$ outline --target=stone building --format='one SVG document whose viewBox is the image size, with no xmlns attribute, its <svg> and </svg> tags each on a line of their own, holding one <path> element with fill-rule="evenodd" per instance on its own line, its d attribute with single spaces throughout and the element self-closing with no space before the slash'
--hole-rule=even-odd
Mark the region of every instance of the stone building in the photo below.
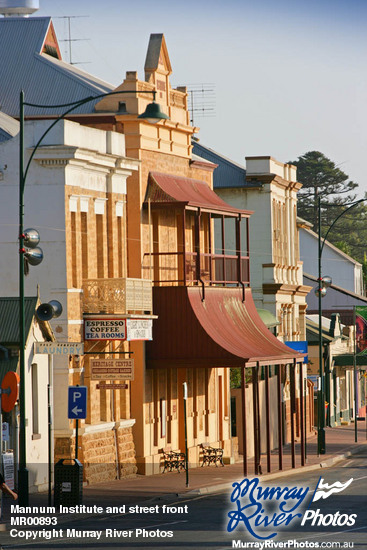
<svg viewBox="0 0 367 550">
<path fill-rule="evenodd" d="M 45 254 L 45 264 L 29 276 L 29 286 L 42 277 L 42 292 L 46 289 L 63 303 L 65 315 L 52 324 L 58 340 L 85 341 L 85 355 L 55 364 L 56 395 L 55 400 L 55 457 L 74 455 L 74 427 L 68 420 L 65 399 L 69 384 L 84 383 L 89 388 L 88 415 L 81 428 L 80 458 L 84 462 L 86 479 L 91 482 L 132 474 L 137 466 L 142 473 L 160 472 L 163 447 L 182 448 L 184 428 L 182 385 L 187 383 L 189 461 L 198 465 L 201 442 L 223 447 L 226 459 L 232 461 L 230 419 L 229 366 L 253 368 L 253 383 L 257 387 L 260 366 L 279 365 L 278 378 L 285 364 L 294 365 L 303 359 L 276 339 L 257 316 L 249 285 L 249 210 L 227 205 L 212 190 L 212 166 L 192 156 L 191 138 L 196 129 L 189 124 L 186 88 L 172 89 L 170 82 L 171 66 L 163 34 L 151 35 L 145 65 L 145 80 L 139 80 L 136 72 L 128 72 L 123 83 L 116 88 L 62 62 L 50 18 L 31 18 L 19 21 L 0 21 L 6 49 L 1 61 L 1 75 L 11 72 L 16 53 L 27 55 L 29 66 L 22 67 L 26 98 L 33 95 L 46 104 L 45 88 L 54 105 L 114 91 L 113 95 L 82 104 L 54 127 L 36 151 L 28 177 L 26 201 L 27 222 L 38 213 Z M 108 388 L 107 379 L 94 379 L 103 359 L 134 360 L 134 374 L 117 389 Z M 215 254 L 214 219 L 226 220 L 236 228 L 236 254 Z M 14 207 L 16 177 L 15 140 L 4 143 L 1 153 L 9 159 L 7 211 Z M 154 96 L 169 118 L 154 125 L 139 117 Z M 48 121 L 27 122 L 26 147 L 32 150 Z M 258 406 L 254 414 L 254 431 L 249 429 L 259 461 L 258 435 L 261 421 L 267 434 L 270 429 L 269 417 L 261 418 Z M 52 118 L 64 112 L 62 108 L 49 107 L 44 110 L 27 105 L 26 116 L 36 118 L 42 114 Z M 27 26 L 37 38 L 30 46 L 13 39 Z M 10 115 L 17 115 L 16 104 L 8 97 L 1 99 Z M 3 243 L 10 258 L 11 234 Z M 43 72 L 39 87 L 32 74 Z M 112 330 L 112 321 L 123 327 Z M 280 395 L 277 402 L 278 413 L 281 405 Z M 117 386 L 119 379 L 109 381 Z"/>
<path fill-rule="evenodd" d="M 235 207 L 253 211 L 250 221 L 249 242 L 252 253 L 250 257 L 250 283 L 256 307 L 270 329 L 274 331 L 279 339 L 297 347 L 297 342 L 306 342 L 306 298 L 311 288 L 303 283 L 303 268 L 299 250 L 299 237 L 297 223 L 297 192 L 302 185 L 297 181 L 296 167 L 278 161 L 271 156 L 246 157 L 246 168 L 232 161 L 202 144 L 196 138 L 193 142 L 193 153 L 195 157 L 215 167 L 213 178 L 215 192 L 225 201 Z M 306 383 L 307 373 L 305 364 L 302 373 L 302 386 L 296 375 L 296 432 L 300 437 L 300 387 L 305 386 L 304 397 L 307 401 L 307 420 L 304 425 L 308 432 L 313 431 L 313 388 L 311 383 Z M 287 440 L 291 440 L 292 422 L 289 370 L 283 385 L 284 415 L 284 430 Z M 224 242 L 230 250 L 235 250 L 235 232 L 230 226 L 223 228 L 216 226 L 216 245 L 219 250 Z M 234 391 L 237 402 L 237 417 L 242 406 L 238 392 Z"/>
<path fill-rule="evenodd" d="M 106 310 L 113 301 L 108 318 L 151 318 L 151 303 L 151 284 L 143 281 L 127 279 L 126 242 L 126 179 L 137 167 L 137 162 L 124 156 L 124 135 L 86 127 L 73 122 L 64 120 L 59 122 L 47 136 L 36 152 L 27 177 L 25 199 L 25 223 L 39 229 L 44 257 L 42 264 L 31 269 L 26 279 L 27 294 L 39 284 L 45 297 L 59 300 L 63 307 L 63 314 L 52 322 L 57 342 L 84 342 L 83 312 L 89 318 L 98 316 L 98 323 L 103 324 Z M 123 389 L 112 392 L 97 388 L 98 380 L 94 380 L 89 368 L 89 351 L 93 349 L 95 355 L 103 358 L 114 357 L 113 352 L 117 347 L 124 358 L 129 358 L 129 344 L 125 337 L 123 341 L 85 341 L 85 356 L 54 356 L 54 411 L 55 459 L 75 456 L 75 421 L 68 421 L 67 406 L 68 385 L 85 384 L 89 390 L 87 418 L 81 422 L 79 433 L 80 457 L 84 464 L 86 480 L 94 481 L 116 477 L 116 447 L 118 452 L 119 476 L 136 472 L 130 410 L 129 390 Z M 18 136 L 0 144 L 0 162 L 6 163 L 1 190 L 1 217 L 4 224 L 1 235 L 1 253 L 7 260 L 1 267 L 2 291 L 14 296 L 17 292 L 17 281 L 13 275 L 17 270 L 17 254 L 15 214 L 17 207 Z M 25 135 L 25 148 L 30 150 L 49 126 L 49 121 L 26 122 Z M 141 299 L 145 288 L 145 301 Z"/>
<path fill-rule="evenodd" d="M 258 362 L 277 364 L 297 360 L 297 356 L 273 337 L 256 314 L 249 286 L 249 235 L 248 222 L 251 212 L 225 203 L 213 193 L 213 166 L 192 155 L 191 137 L 197 129 L 190 126 L 185 88 L 171 89 L 169 78 L 172 69 L 163 35 L 151 35 L 145 65 L 145 81 L 138 80 L 136 72 L 128 72 L 124 81 L 116 90 L 136 92 L 103 98 L 94 108 L 101 118 L 100 127 L 109 128 L 114 125 L 125 133 L 127 154 L 141 161 L 139 170 L 128 179 L 128 256 L 129 276 L 152 278 L 154 313 L 159 316 L 153 327 L 153 341 L 146 344 L 146 357 L 142 357 L 140 376 L 132 384 L 132 413 L 137 420 L 134 431 L 139 469 L 147 473 L 159 471 L 161 457 L 160 450 L 166 446 L 183 449 L 184 430 L 182 383 L 188 383 L 188 442 L 190 463 L 199 464 L 201 443 L 223 447 L 227 461 L 233 460 L 230 421 L 229 367 L 250 365 L 258 372 Z M 158 90 L 158 101 L 170 119 L 151 127 L 135 116 L 146 107 L 148 100 L 141 91 Z M 215 252 L 214 223 L 229 224 L 236 235 L 236 253 L 227 252 L 224 245 L 220 254 Z M 98 125 L 98 118 L 91 116 L 84 123 Z M 226 317 L 223 310 L 233 308 L 232 314 Z M 257 413 L 253 416 L 257 426 L 261 419 Z M 256 437 L 249 425 L 249 439 Z M 224 325 L 228 333 L 227 339 L 223 338 Z M 143 405 L 144 415 L 137 415 Z M 267 432 L 270 426 L 263 420 Z"/>
</svg>

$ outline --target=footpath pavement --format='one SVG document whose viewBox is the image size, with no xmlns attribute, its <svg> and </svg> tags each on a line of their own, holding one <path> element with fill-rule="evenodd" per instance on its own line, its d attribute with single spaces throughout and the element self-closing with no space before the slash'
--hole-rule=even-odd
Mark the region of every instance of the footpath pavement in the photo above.
<svg viewBox="0 0 367 550">
<path fill-rule="evenodd" d="M 139 475 L 133 478 L 112 481 L 83 487 L 83 504 L 87 506 L 119 506 L 144 502 L 152 502 L 164 499 L 169 501 L 212 493 L 231 488 L 233 482 L 244 478 L 242 460 L 234 464 L 215 467 L 214 465 L 189 469 L 189 487 L 186 487 L 186 474 L 183 470 L 179 473 L 174 471 L 150 476 L 143 476 Z M 366 425 L 364 421 L 357 421 L 358 441 L 355 443 L 355 429 L 354 425 L 326 428 L 326 454 L 317 456 L 317 434 L 307 439 L 306 450 L 307 454 L 305 466 L 301 466 L 300 446 L 296 443 L 296 467 L 292 469 L 290 445 L 285 446 L 283 452 L 283 470 L 279 472 L 277 450 L 272 455 L 271 472 L 267 472 L 267 464 L 266 455 L 262 455 L 261 463 L 262 471 L 261 479 L 270 480 L 288 476 L 292 474 L 330 467 L 338 462 L 362 450 L 367 450 Z M 47 506 L 47 493 L 30 494 L 29 506 Z M 10 507 L 10 499 L 6 498 L 3 521 L 8 522 Z M 248 477 L 252 477 L 254 473 L 253 459 L 248 459 Z"/>
<path fill-rule="evenodd" d="M 178 473 L 174 471 L 151 476 L 138 476 L 132 479 L 115 481 L 104 484 L 93 485 L 84 489 L 85 502 L 103 499 L 106 493 L 124 499 L 148 498 L 168 496 L 179 497 L 213 493 L 230 487 L 234 481 L 244 479 L 242 459 L 234 464 L 215 467 L 214 465 L 189 469 L 189 487 L 186 487 L 186 475 L 184 471 Z M 262 471 L 261 479 L 274 479 L 305 471 L 329 467 L 364 449 L 367 451 L 366 425 L 364 421 L 357 421 L 357 442 L 355 442 L 355 425 L 325 428 L 326 442 L 326 454 L 317 456 L 317 434 L 307 439 L 306 448 L 307 457 L 305 466 L 301 467 L 300 445 L 296 443 L 296 455 L 295 468 L 292 467 L 290 444 L 283 448 L 283 470 L 279 472 L 278 463 L 278 451 L 274 452 L 271 457 L 271 473 L 267 472 L 267 462 L 266 455 L 262 455 L 261 461 Z M 254 464 L 251 457 L 248 461 L 248 477 L 254 477 Z"/>
</svg>

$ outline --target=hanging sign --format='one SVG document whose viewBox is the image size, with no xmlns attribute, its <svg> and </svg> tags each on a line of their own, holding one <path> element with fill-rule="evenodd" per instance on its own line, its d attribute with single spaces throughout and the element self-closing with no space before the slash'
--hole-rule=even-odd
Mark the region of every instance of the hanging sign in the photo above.
<svg viewBox="0 0 367 550">
<path fill-rule="evenodd" d="M 92 380 L 134 380 L 134 359 L 90 359 L 91 377 Z"/>
<path fill-rule="evenodd" d="M 127 339 L 128 341 L 137 340 L 152 340 L 152 319 L 132 319 L 128 318 L 130 319 L 126 319 L 126 325 Z"/>
<path fill-rule="evenodd" d="M 356 332 L 356 355 L 367 355 L 367 306 L 358 306 L 355 308 Z"/>
<path fill-rule="evenodd" d="M 47 342 L 34 342 L 34 353 L 37 354 L 63 355 L 84 355 L 84 343 L 79 342 L 75 343 L 67 342 L 69 343 Z"/>
<path fill-rule="evenodd" d="M 96 340 L 126 340 L 126 319 L 106 318 L 84 319 L 84 339 L 89 341 Z"/>
</svg>

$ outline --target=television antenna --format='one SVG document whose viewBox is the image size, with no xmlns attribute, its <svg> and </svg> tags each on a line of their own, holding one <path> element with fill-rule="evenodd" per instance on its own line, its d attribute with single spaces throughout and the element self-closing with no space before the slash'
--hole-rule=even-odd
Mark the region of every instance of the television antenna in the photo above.
<svg viewBox="0 0 367 550">
<path fill-rule="evenodd" d="M 188 109 L 190 113 L 190 122 L 194 127 L 194 120 L 198 117 L 215 117 L 216 97 L 215 84 L 193 84 L 191 85 L 187 85 L 188 103 Z"/>
<path fill-rule="evenodd" d="M 53 18 L 56 19 L 63 19 L 67 20 L 68 24 L 68 38 L 66 39 L 60 40 L 60 42 L 67 42 L 69 47 L 69 64 L 73 65 L 87 63 L 91 63 L 89 62 L 76 62 L 72 60 L 72 42 L 81 41 L 86 41 L 90 39 L 75 38 L 77 39 L 72 38 L 71 31 L 71 19 L 89 17 L 89 15 L 81 15 L 79 16 L 57 16 Z"/>
</svg>

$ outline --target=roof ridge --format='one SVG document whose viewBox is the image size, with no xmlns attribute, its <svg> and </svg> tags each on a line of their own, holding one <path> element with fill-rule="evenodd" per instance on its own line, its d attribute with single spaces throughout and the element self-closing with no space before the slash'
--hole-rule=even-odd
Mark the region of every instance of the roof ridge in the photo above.
<svg viewBox="0 0 367 550">
<path fill-rule="evenodd" d="M 235 161 L 232 160 L 211 148 L 204 145 L 199 142 L 195 142 L 194 146 L 195 145 L 213 153 L 217 156 L 224 160 L 226 163 L 232 165 L 245 171 L 246 173 L 246 169 L 245 166 L 241 165 Z"/>
<path fill-rule="evenodd" d="M 53 57 L 45 53 L 40 53 L 34 52 L 34 56 L 37 60 L 46 64 L 52 67 L 56 71 L 61 74 L 65 77 L 78 82 L 81 86 L 90 91 L 93 81 L 96 82 L 96 86 L 99 83 L 101 87 L 105 84 L 105 87 L 111 87 L 111 92 L 115 89 L 113 85 L 100 79 L 93 80 L 93 75 L 81 69 L 76 69 L 72 66 L 73 67 L 72 71 L 64 70 L 64 67 L 59 66 L 58 64 L 62 64 L 66 65 L 65 69 L 67 69 L 68 63 L 62 60 Z M 89 86 L 86 81 L 82 79 L 83 74 L 91 78 L 91 83 Z M 81 74 L 81 78 L 76 77 L 79 71 Z"/>
</svg>

